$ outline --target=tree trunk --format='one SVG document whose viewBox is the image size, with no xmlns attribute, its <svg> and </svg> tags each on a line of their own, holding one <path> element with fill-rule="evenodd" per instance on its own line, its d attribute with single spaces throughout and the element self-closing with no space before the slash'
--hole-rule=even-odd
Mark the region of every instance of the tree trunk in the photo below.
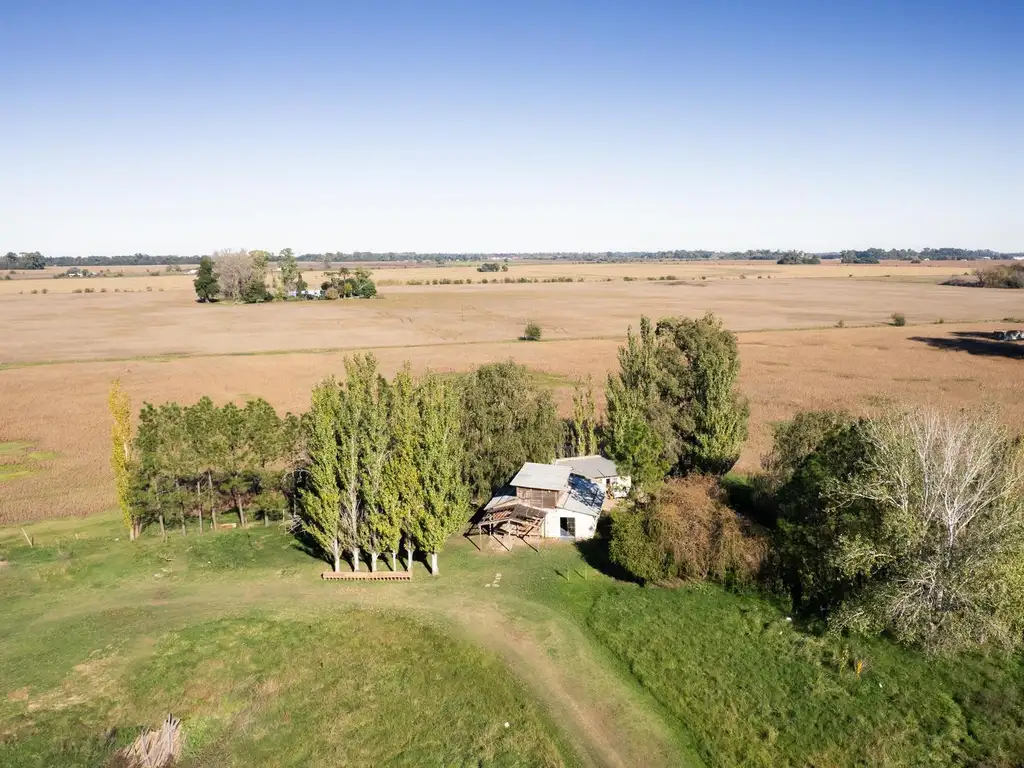
<svg viewBox="0 0 1024 768">
<path fill-rule="evenodd" d="M 211 523 L 215 533 L 217 529 L 216 508 L 214 500 L 212 488 L 212 474 L 208 471 L 208 489 L 211 501 Z"/>
<path fill-rule="evenodd" d="M 436 552 L 430 553 L 431 567 L 431 574 L 435 576 L 439 575 L 438 564 L 437 556 L 438 557 Z"/>
<path fill-rule="evenodd" d="M 162 538 L 166 538 L 166 532 L 165 527 L 164 516 L 162 510 L 159 513 L 159 521 Z"/>
<path fill-rule="evenodd" d="M 269 512 L 268 510 L 264 510 L 263 516 L 264 524 L 265 527 L 269 526 Z"/>
<path fill-rule="evenodd" d="M 370 564 L 371 572 L 377 572 L 377 565 L 378 553 L 374 551 L 371 551 L 371 562 Z"/>
<path fill-rule="evenodd" d="M 203 505 L 201 493 L 201 481 L 197 481 L 197 495 L 198 507 L 199 529 L 200 534 L 204 533 L 203 522 Z"/>
<path fill-rule="evenodd" d="M 244 508 L 241 500 L 241 496 L 236 496 L 236 500 L 239 517 L 239 524 L 241 528 L 246 528 L 246 521 Z"/>
<path fill-rule="evenodd" d="M 407 553 L 406 570 L 411 573 L 413 564 L 413 549 L 411 545 L 407 545 L 406 549 Z"/>
<path fill-rule="evenodd" d="M 397 571 L 397 553 L 393 550 L 390 554 L 391 558 L 391 569 L 393 572 Z"/>
<path fill-rule="evenodd" d="M 340 564 L 341 560 L 341 551 L 340 544 L 336 538 L 333 543 L 333 564 L 334 572 L 340 572 L 341 568 Z"/>
<path fill-rule="evenodd" d="M 360 551 L 359 547 L 352 547 L 352 563 L 354 572 L 359 572 L 359 563 Z"/>
</svg>

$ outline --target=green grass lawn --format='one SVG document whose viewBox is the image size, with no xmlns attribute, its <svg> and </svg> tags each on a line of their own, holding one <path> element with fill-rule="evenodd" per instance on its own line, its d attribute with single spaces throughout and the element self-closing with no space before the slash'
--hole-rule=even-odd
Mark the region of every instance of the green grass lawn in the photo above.
<svg viewBox="0 0 1024 768">
<path fill-rule="evenodd" d="M 27 526 L 31 548 L 19 529 L 0 529 L 0 608 L 0 766 L 102 765 L 143 727 L 155 727 L 169 711 L 182 719 L 187 741 L 183 765 L 598 765 L 616 762 L 640 765 L 1019 765 L 1024 759 L 1024 664 L 1019 656 L 970 657 L 940 663 L 881 640 L 822 637 L 799 629 L 770 601 L 713 588 L 644 589 L 601 574 L 597 554 L 562 545 L 505 554 L 479 552 L 465 540 L 453 540 L 441 557 L 442 577 L 432 579 L 418 563 L 413 582 L 360 585 L 320 582 L 321 564 L 311 559 L 278 526 L 161 539 L 149 532 L 137 543 L 128 543 L 111 517 Z"/>
</svg>

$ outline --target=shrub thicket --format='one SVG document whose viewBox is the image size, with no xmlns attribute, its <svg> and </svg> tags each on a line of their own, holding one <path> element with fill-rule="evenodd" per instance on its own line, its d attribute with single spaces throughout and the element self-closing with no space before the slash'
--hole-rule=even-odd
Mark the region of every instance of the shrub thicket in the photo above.
<svg viewBox="0 0 1024 768">
<path fill-rule="evenodd" d="M 1024 288 L 1024 264 L 1015 263 L 1006 265 L 994 265 L 976 270 L 975 273 L 981 286 L 989 288 L 1019 289 Z"/>
<path fill-rule="evenodd" d="M 635 497 L 613 513 L 609 547 L 610 558 L 643 582 L 657 582 L 673 577 L 689 580 L 750 583 L 759 576 L 768 554 L 768 539 L 765 533 L 725 505 L 723 494 L 715 477 L 692 475 L 686 478 L 673 479 L 645 498 Z"/>
</svg>

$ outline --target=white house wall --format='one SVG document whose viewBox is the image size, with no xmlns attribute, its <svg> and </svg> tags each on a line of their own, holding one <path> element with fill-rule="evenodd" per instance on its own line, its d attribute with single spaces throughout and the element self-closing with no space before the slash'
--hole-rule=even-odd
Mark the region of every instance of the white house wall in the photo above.
<svg viewBox="0 0 1024 768">
<path fill-rule="evenodd" d="M 558 538 L 560 534 L 559 519 L 566 517 L 575 519 L 576 539 L 588 539 L 594 537 L 597 519 L 589 515 L 558 510 L 547 512 L 543 527 L 543 536 L 547 538 Z"/>
</svg>

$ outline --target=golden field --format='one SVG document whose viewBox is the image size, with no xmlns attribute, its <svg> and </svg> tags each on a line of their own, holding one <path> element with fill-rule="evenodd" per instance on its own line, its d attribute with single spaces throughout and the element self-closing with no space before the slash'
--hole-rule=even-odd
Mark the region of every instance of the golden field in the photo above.
<svg viewBox="0 0 1024 768">
<path fill-rule="evenodd" d="M 0 280 L 0 320 L 6 330 L 0 349 L 0 523 L 54 516 L 89 514 L 112 506 L 106 397 L 111 378 L 119 377 L 135 401 L 194 400 L 205 394 L 220 402 L 262 396 L 284 411 L 305 409 L 312 384 L 327 374 L 340 372 L 345 353 L 371 349 L 388 372 L 410 359 L 415 369 L 462 370 L 484 362 L 513 358 L 539 371 L 565 404 L 573 377 L 592 375 L 599 384 L 616 363 L 616 348 L 638 317 L 714 312 L 739 334 L 743 370 L 740 383 L 751 402 L 751 437 L 740 466 L 753 469 L 768 443 L 771 423 L 804 408 L 843 407 L 859 413 L 886 398 L 953 406 L 992 405 L 1014 426 L 1024 427 L 1024 346 L 991 342 L 982 335 L 998 328 L 1023 326 L 1002 319 L 1024 316 L 1022 292 L 948 287 L 937 283 L 970 267 L 962 263 L 784 266 L 763 262 L 636 264 L 513 264 L 508 273 L 480 274 L 472 266 L 374 269 L 382 295 L 371 301 L 276 303 L 254 306 L 195 304 L 188 275 Z M 584 282 L 481 285 L 479 279 L 581 277 Z M 526 320 L 536 320 L 545 331 L 542 343 L 517 342 Z M 405 280 L 473 279 L 472 285 L 405 285 Z M 892 311 L 905 313 L 909 326 L 898 328 L 885 325 Z M 49 289 L 47 294 L 31 294 L 29 286 Z"/>
</svg>

